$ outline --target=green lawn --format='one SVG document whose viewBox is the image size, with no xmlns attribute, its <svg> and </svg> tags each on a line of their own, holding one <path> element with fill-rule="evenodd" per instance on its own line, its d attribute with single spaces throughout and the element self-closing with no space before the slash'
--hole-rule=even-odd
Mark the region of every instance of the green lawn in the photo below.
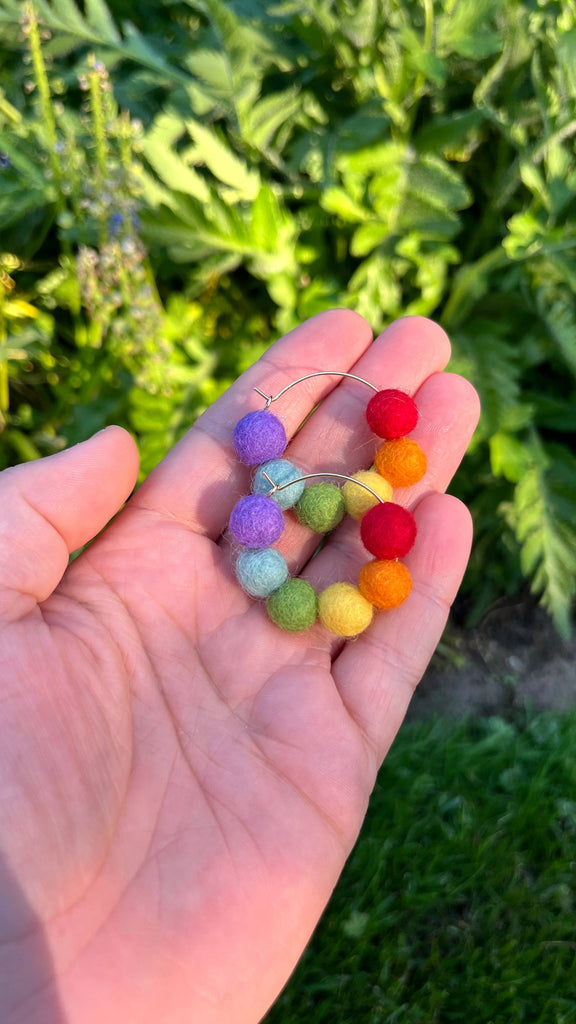
<svg viewBox="0 0 576 1024">
<path fill-rule="evenodd" d="M 513 724 L 497 718 L 452 724 L 437 720 L 404 728 L 381 772 L 362 834 L 312 943 L 282 997 L 266 1019 L 266 1024 L 361 1024 L 455 1022 L 470 1024 L 565 1024 L 576 1021 L 576 931 L 575 927 L 576 831 L 576 715 L 545 714 Z"/>
</svg>

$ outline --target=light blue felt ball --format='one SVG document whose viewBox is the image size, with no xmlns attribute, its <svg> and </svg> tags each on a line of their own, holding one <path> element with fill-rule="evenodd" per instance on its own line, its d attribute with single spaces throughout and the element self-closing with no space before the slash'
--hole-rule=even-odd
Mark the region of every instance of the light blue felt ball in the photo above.
<svg viewBox="0 0 576 1024">
<path fill-rule="evenodd" d="M 264 470 L 275 484 L 285 484 L 302 476 L 302 471 L 287 460 L 281 459 L 273 459 L 260 466 L 256 472 L 252 487 L 252 493 L 268 494 L 271 488 L 269 483 L 263 475 Z M 271 495 L 272 499 L 284 510 L 293 507 L 301 497 L 305 487 L 305 482 L 301 481 L 293 485 L 278 491 Z"/>
<path fill-rule="evenodd" d="M 286 580 L 288 576 L 288 568 L 285 560 L 276 549 L 268 547 L 262 549 L 242 550 L 238 556 L 235 568 L 237 578 L 242 588 L 250 595 L 254 597 L 267 597 L 281 586 Z"/>
</svg>

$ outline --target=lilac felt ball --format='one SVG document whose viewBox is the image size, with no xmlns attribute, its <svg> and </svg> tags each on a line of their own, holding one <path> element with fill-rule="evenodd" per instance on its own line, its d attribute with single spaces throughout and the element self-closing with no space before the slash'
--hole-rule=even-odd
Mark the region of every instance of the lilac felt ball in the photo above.
<svg viewBox="0 0 576 1024">
<path fill-rule="evenodd" d="M 287 439 L 283 424 L 275 415 L 266 410 L 259 410 L 246 414 L 237 424 L 234 430 L 233 439 L 234 447 L 239 458 L 248 465 L 255 466 L 280 456 L 287 446 Z"/>
<path fill-rule="evenodd" d="M 233 508 L 229 525 L 231 534 L 239 544 L 252 549 L 268 547 L 278 540 L 284 529 L 284 520 L 282 511 L 277 503 L 264 495 L 257 494 L 246 496 L 240 499 Z"/>
</svg>

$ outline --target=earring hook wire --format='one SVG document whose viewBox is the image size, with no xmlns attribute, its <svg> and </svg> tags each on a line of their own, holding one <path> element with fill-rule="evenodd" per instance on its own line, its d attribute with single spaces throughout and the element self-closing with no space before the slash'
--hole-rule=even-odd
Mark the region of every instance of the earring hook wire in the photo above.
<svg viewBox="0 0 576 1024">
<path fill-rule="evenodd" d="M 265 497 L 270 497 L 278 491 L 284 490 L 294 484 L 305 481 L 309 479 L 321 477 L 337 478 L 352 482 L 368 491 L 382 504 L 386 503 L 384 499 L 365 483 L 345 474 L 327 472 L 323 472 L 307 474 L 283 484 L 276 484 L 271 478 L 265 470 L 262 470 L 262 474 L 271 486 L 271 490 Z"/>
<path fill-rule="evenodd" d="M 257 387 L 252 388 L 266 401 L 265 410 L 267 410 L 272 403 L 276 401 L 290 389 L 295 386 L 305 381 L 319 376 L 334 375 L 344 377 L 355 380 L 367 386 L 377 393 L 379 390 L 376 386 L 357 375 L 342 371 L 319 371 L 307 374 L 288 384 L 274 396 L 268 396 Z"/>
</svg>

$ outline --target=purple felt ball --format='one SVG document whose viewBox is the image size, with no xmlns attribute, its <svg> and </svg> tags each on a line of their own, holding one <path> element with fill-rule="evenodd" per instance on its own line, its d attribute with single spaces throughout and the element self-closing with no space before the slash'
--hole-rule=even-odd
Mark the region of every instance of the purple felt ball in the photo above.
<svg viewBox="0 0 576 1024">
<path fill-rule="evenodd" d="M 280 456 L 284 451 L 287 445 L 287 438 L 283 424 L 275 415 L 266 410 L 258 410 L 247 414 L 237 423 L 234 430 L 233 439 L 234 447 L 239 458 L 248 465 L 255 466 Z"/>
<path fill-rule="evenodd" d="M 278 540 L 284 529 L 284 520 L 281 508 L 275 501 L 263 495 L 256 494 L 246 496 L 240 499 L 233 508 L 229 524 L 230 532 L 236 541 L 247 548 L 253 549 L 268 547 Z"/>
</svg>

